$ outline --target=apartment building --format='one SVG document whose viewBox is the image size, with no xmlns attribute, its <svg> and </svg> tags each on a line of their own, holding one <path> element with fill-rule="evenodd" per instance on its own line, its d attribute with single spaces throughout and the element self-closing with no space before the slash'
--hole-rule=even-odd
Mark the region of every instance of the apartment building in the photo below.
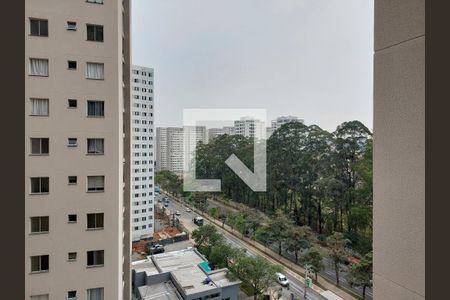
<svg viewBox="0 0 450 300">
<path fill-rule="evenodd" d="M 26 85 L 25 182 L 25 289 L 26 299 L 35 300 L 62 299 L 79 299 L 98 300 L 130 299 L 130 192 L 129 185 L 130 139 L 130 5 L 129 0 L 104 1 L 100 0 L 45 0 L 39 1 L 25 0 L 25 26 L 25 81 Z"/>
<path fill-rule="evenodd" d="M 209 128 L 207 132 L 208 132 L 208 142 L 212 141 L 215 138 L 221 135 L 227 134 L 228 135 L 234 135 L 235 133 L 234 127 L 232 126 L 225 126 L 221 128 Z"/>
<path fill-rule="evenodd" d="M 282 116 L 278 117 L 274 120 L 271 121 L 271 126 L 266 128 L 266 137 L 268 138 L 272 135 L 274 131 L 278 129 L 283 125 L 289 123 L 300 123 L 304 124 L 304 120 L 302 119 L 300 119 L 296 116 L 292 116 L 288 115 L 290 116 Z"/>
<path fill-rule="evenodd" d="M 266 130 L 263 122 L 254 118 L 248 117 L 243 117 L 239 119 L 241 120 L 235 120 L 234 123 L 234 128 L 235 134 L 240 135 L 244 135 L 242 136 L 260 139 L 265 138 Z"/>
<path fill-rule="evenodd" d="M 154 75 L 154 69 L 140 66 L 133 66 L 131 82 L 132 90 L 131 104 L 132 108 L 131 117 L 131 154 L 132 158 L 131 169 L 131 187 L 132 191 L 131 195 L 132 209 L 132 241 L 137 241 L 148 238 L 153 236 L 154 228 L 154 133 L 153 126 L 154 118 L 153 114 L 154 110 L 154 95 L 153 91 Z"/>
<path fill-rule="evenodd" d="M 157 128 L 156 139 L 157 146 L 156 155 L 156 167 L 157 171 L 168 170 L 181 175 L 185 169 L 189 167 L 189 163 L 185 158 L 186 151 L 193 151 L 198 142 L 207 143 L 207 131 L 205 126 L 187 126 L 183 127 L 161 127 Z"/>
</svg>

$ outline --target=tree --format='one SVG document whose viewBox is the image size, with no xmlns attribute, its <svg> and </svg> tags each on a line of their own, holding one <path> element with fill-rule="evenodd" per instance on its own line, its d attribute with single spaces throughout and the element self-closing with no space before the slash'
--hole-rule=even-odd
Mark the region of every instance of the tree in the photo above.
<svg viewBox="0 0 450 300">
<path fill-rule="evenodd" d="M 369 251 L 362 259 L 359 264 L 352 265 L 349 269 L 348 276 L 347 274 L 347 279 L 349 283 L 352 287 L 356 286 L 358 287 L 362 287 L 362 293 L 363 299 L 365 299 L 366 293 L 366 288 L 372 286 L 373 259 L 373 253 Z"/>
<path fill-rule="evenodd" d="M 289 218 L 280 210 L 278 210 L 272 219 L 270 219 L 268 228 L 272 236 L 273 241 L 278 244 L 278 254 L 281 255 L 282 251 L 282 246 L 288 237 L 289 239 L 289 233 L 293 225 L 293 221 Z"/>
<path fill-rule="evenodd" d="M 235 275 L 238 278 L 244 283 L 251 287 L 253 291 L 255 300 L 275 281 L 275 272 L 281 272 L 282 269 L 281 266 L 277 265 L 270 264 L 267 260 L 259 256 L 254 257 L 252 256 L 240 256 L 236 261 L 236 262 L 229 267 L 231 273 Z"/>
<path fill-rule="evenodd" d="M 217 232 L 215 225 L 207 224 L 200 227 L 192 232 L 192 237 L 195 241 L 195 245 L 199 250 L 199 251 L 208 256 L 210 251 L 213 246 L 223 243 L 223 236 Z"/>
<path fill-rule="evenodd" d="M 230 262 L 234 261 L 244 254 L 242 250 L 224 242 L 217 244 L 212 247 L 208 257 L 209 261 L 220 268 L 230 267 Z"/>
<path fill-rule="evenodd" d="M 208 207 L 207 198 L 203 193 L 199 192 L 194 192 L 192 195 L 192 200 L 194 204 L 194 207 L 201 211 L 202 216 L 206 211 Z"/>
<path fill-rule="evenodd" d="M 298 263 L 298 255 L 303 249 L 307 249 L 311 247 L 313 243 L 317 241 L 316 237 L 310 227 L 306 226 L 292 226 L 289 230 L 288 234 L 287 245 L 288 250 L 294 252 L 295 258 L 295 262 Z"/>
<path fill-rule="evenodd" d="M 335 232 L 327 238 L 327 244 L 329 248 L 329 257 L 333 264 L 335 270 L 336 276 L 336 283 L 339 288 L 340 284 L 340 280 L 339 278 L 340 272 L 340 264 L 345 260 L 348 255 L 348 251 L 346 249 L 347 245 L 351 242 L 345 238 L 343 234 L 339 232 Z"/>
<path fill-rule="evenodd" d="M 319 250 L 319 249 L 312 247 L 314 248 L 310 248 L 308 252 L 303 256 L 302 256 L 300 260 L 303 265 L 309 265 L 314 273 L 315 277 L 316 282 L 317 281 L 317 277 L 319 272 L 323 270 L 325 267 L 323 261 L 324 256 L 323 255 Z"/>
</svg>

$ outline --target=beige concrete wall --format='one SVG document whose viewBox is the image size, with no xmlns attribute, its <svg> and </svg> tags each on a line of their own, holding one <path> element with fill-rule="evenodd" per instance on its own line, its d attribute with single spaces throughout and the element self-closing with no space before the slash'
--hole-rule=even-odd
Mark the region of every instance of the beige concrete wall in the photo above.
<svg viewBox="0 0 450 300">
<path fill-rule="evenodd" d="M 26 76 L 25 104 L 27 109 L 26 120 L 26 175 L 25 182 L 27 189 L 25 194 L 26 208 L 25 223 L 26 256 L 25 261 L 26 299 L 35 294 L 50 294 L 50 299 L 66 299 L 67 291 L 77 290 L 79 299 L 85 299 L 87 288 L 105 287 L 105 299 L 122 299 L 123 221 L 123 104 L 122 67 L 122 0 L 106 1 L 103 5 L 91 4 L 84 1 L 60 0 L 42 0 L 38 1 L 26 0 L 25 66 L 28 75 L 29 57 L 49 58 L 49 78 Z M 28 117 L 29 97 L 50 98 L 50 117 Z M 47 157 L 29 156 L 29 137 L 50 137 L 50 153 Z M 50 176 L 50 195 L 28 195 L 31 176 Z M 50 254 L 50 269 L 48 273 L 30 274 L 30 255 Z M 29 17 L 49 19 L 49 37 L 29 36 Z M 50 229 L 48 234 L 30 235 L 30 216 L 50 216 Z M 105 80 L 100 81 L 85 79 L 86 62 L 101 62 L 105 64 Z M 88 99 L 105 100 L 105 118 L 86 118 L 86 103 Z M 86 231 L 86 213 L 103 212 L 105 217 L 104 230 Z M 86 23 L 104 25 L 104 43 L 86 41 Z M 87 268 L 86 250 L 105 250 L 105 267 Z M 87 138 L 105 138 L 105 154 L 96 156 L 86 155 Z M 87 178 L 91 175 L 105 175 L 105 193 L 87 193 Z M 78 148 L 67 147 L 67 137 L 78 137 Z M 66 31 L 66 21 L 77 21 L 77 31 Z M 78 109 L 68 109 L 66 101 L 70 98 L 78 100 Z M 67 214 L 78 214 L 78 223 L 68 225 Z M 67 60 L 77 60 L 77 71 L 67 70 Z M 73 186 L 66 183 L 69 175 L 78 175 L 78 184 Z M 78 252 L 77 262 L 67 262 L 68 252 Z"/>
<path fill-rule="evenodd" d="M 374 299 L 383 299 L 408 300 L 425 298 L 425 14 L 425 0 L 375 0 L 375 44 L 374 67 L 374 240 Z"/>
</svg>

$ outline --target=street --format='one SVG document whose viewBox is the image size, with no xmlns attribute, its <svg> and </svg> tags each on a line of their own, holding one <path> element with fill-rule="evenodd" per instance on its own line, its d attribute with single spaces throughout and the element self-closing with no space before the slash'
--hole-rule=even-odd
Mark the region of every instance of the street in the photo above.
<svg viewBox="0 0 450 300">
<path fill-rule="evenodd" d="M 178 211 L 180 212 L 181 216 L 176 217 L 183 223 L 187 230 L 192 231 L 199 227 L 193 223 L 193 218 L 200 215 L 194 212 L 186 212 L 186 208 L 169 197 L 169 204 L 166 209 L 172 214 Z M 295 277 L 299 276 L 289 270 L 285 270 L 285 275 L 288 279 L 290 283 L 290 288 L 281 287 L 281 285 L 277 285 L 273 288 L 277 289 L 282 288 L 283 295 L 288 299 L 290 299 L 290 294 L 293 292 L 295 299 L 303 299 L 304 291 L 304 286 L 302 282 Z M 228 243 L 229 243 L 238 248 L 245 249 L 247 254 L 247 255 L 254 256 L 258 255 L 258 254 L 248 249 L 247 245 L 242 241 L 223 230 L 219 229 Z M 314 294 L 315 292 L 310 290 L 307 293 L 307 300 L 319 300 L 324 298 L 320 298 Z M 157 193 L 156 198 L 156 205 L 163 205 L 158 201 L 163 197 Z M 205 224 L 210 223 L 205 218 Z M 271 259 L 267 257 L 265 258 L 271 260 Z"/>
</svg>

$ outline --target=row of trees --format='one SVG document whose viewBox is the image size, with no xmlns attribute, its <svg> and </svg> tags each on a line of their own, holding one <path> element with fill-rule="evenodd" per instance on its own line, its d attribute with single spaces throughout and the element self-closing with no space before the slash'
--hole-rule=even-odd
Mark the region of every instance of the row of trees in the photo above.
<svg viewBox="0 0 450 300">
<path fill-rule="evenodd" d="M 354 248 L 363 254 L 371 252 L 372 228 L 372 134 L 360 121 L 344 122 L 333 132 L 326 131 L 315 125 L 309 126 L 299 123 L 287 123 L 274 132 L 267 142 L 267 192 L 254 192 L 224 163 L 231 154 L 237 155 L 251 170 L 253 166 L 253 140 L 239 135 L 222 135 L 207 144 L 198 144 L 196 154 L 196 177 L 206 179 L 221 178 L 223 192 L 213 196 L 221 196 L 247 205 L 270 215 L 280 211 L 289 216 L 296 225 L 309 227 L 320 235 L 329 235 L 336 231 L 343 232 L 347 238 L 351 240 Z"/>
<path fill-rule="evenodd" d="M 228 276 L 232 279 L 237 279 L 242 280 L 243 284 L 251 288 L 255 300 L 275 281 L 275 272 L 281 272 L 282 268 L 277 265 L 273 265 L 263 258 L 259 256 L 249 256 L 241 249 L 232 246 L 224 241 L 223 235 L 219 234 L 215 226 L 209 224 L 200 227 L 192 232 L 192 237 L 194 238 L 197 249 L 208 258 L 209 262 L 218 268 L 228 268 L 229 271 Z"/>
</svg>

